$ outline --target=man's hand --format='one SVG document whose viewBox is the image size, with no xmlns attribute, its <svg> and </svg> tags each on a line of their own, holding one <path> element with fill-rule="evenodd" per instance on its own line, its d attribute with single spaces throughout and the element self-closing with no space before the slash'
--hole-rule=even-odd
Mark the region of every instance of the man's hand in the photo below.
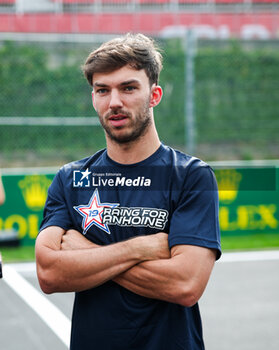
<svg viewBox="0 0 279 350">
<path fill-rule="evenodd" d="M 145 260 L 152 260 L 167 259 L 171 257 L 168 242 L 168 234 L 162 232 L 158 232 L 160 233 L 144 236 L 139 236 L 136 238 L 140 239 L 141 237 L 144 242 L 139 249 L 143 250 L 142 251 L 143 256 L 145 256 Z"/>
<path fill-rule="evenodd" d="M 63 234 L 61 241 L 61 250 L 73 250 L 82 249 L 97 248 L 98 246 L 99 245 L 95 244 L 89 240 L 83 235 L 78 231 L 73 229 L 70 229 Z"/>
</svg>

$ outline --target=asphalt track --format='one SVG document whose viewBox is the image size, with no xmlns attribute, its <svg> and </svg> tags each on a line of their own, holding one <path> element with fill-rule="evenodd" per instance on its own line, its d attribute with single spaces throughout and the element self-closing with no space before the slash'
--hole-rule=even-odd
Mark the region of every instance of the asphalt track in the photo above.
<svg viewBox="0 0 279 350">
<path fill-rule="evenodd" d="M 216 264 L 206 291 L 200 301 L 200 306 L 203 322 L 206 350 L 279 350 L 279 250 L 270 252 L 226 253 Z M 0 280 L 0 350 L 64 350 L 68 348 L 72 307 L 74 295 L 70 293 L 55 294 L 47 296 L 40 291 L 35 274 L 35 263 L 15 264 L 4 265 L 4 279 Z"/>
</svg>

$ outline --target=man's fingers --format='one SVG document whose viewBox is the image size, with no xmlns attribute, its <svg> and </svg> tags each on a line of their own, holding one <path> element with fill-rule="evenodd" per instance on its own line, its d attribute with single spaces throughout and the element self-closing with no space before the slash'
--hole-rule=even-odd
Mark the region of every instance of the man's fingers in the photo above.
<svg viewBox="0 0 279 350">
<path fill-rule="evenodd" d="M 78 231 L 73 229 L 66 231 L 61 240 L 61 250 L 65 250 L 86 249 L 98 247 L 98 245 L 94 244 Z"/>
</svg>

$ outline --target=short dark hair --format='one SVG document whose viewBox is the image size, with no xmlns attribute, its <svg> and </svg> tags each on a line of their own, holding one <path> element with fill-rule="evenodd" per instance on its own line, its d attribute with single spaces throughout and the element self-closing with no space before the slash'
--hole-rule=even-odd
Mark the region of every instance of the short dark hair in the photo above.
<svg viewBox="0 0 279 350">
<path fill-rule="evenodd" d="M 92 80 L 94 73 L 105 73 L 114 71 L 128 65 L 137 70 L 144 69 L 149 79 L 150 85 L 154 84 L 158 84 L 160 72 L 162 68 L 162 56 L 154 40 L 142 34 L 126 34 L 125 36 L 119 37 L 102 44 L 99 48 L 91 52 L 87 58 L 82 68 L 85 76 L 91 86 L 92 86 Z"/>
</svg>

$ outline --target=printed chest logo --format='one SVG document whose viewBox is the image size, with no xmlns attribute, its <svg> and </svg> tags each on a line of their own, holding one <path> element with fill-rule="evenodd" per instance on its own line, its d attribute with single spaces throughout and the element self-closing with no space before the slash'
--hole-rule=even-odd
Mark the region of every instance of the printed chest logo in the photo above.
<svg viewBox="0 0 279 350">
<path fill-rule="evenodd" d="M 80 188 L 99 187 L 139 187 L 143 188 L 150 187 L 152 182 L 150 178 L 146 178 L 145 176 L 138 176 L 135 178 L 130 178 L 120 174 L 116 173 L 110 173 L 106 172 L 100 173 L 93 173 L 87 169 L 85 171 L 75 170 L 73 172 L 73 187 L 75 188 L 82 187 Z"/>
<path fill-rule="evenodd" d="M 98 189 L 96 189 L 90 199 L 88 204 L 76 206 L 74 208 L 83 218 L 82 222 L 83 234 L 86 234 L 89 228 L 94 225 L 96 226 L 108 234 L 111 233 L 108 225 L 148 227 L 163 230 L 168 219 L 168 211 L 163 209 L 139 207 L 120 207 L 118 203 L 101 203 Z"/>
</svg>

